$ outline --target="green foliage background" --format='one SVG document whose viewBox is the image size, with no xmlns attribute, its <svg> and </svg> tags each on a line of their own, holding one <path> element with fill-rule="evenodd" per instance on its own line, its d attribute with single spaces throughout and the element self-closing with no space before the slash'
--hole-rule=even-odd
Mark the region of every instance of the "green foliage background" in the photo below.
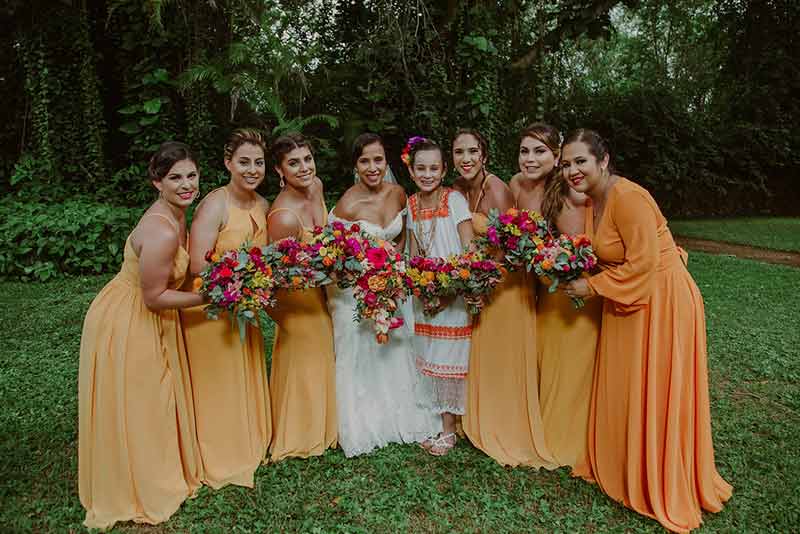
<svg viewBox="0 0 800 534">
<path fill-rule="evenodd" d="M 144 170 L 148 156 L 161 141 L 174 138 L 187 141 L 201 153 L 205 191 L 224 181 L 221 153 L 225 136 L 238 125 L 258 126 L 271 135 L 298 128 L 316 140 L 318 170 L 334 196 L 350 184 L 349 144 L 361 131 L 378 131 L 385 136 L 393 169 L 405 180 L 398 154 L 408 135 L 425 134 L 447 143 L 458 127 L 476 127 L 490 140 L 492 170 L 507 180 L 516 170 L 517 131 L 528 122 L 544 119 L 566 130 L 579 126 L 594 127 L 610 139 L 621 172 L 648 186 L 668 215 L 799 214 L 796 184 L 800 150 L 799 118 L 800 66 L 795 30 L 800 22 L 800 4 L 789 0 L 680 0 L 668 3 L 651 0 L 559 0 L 555 2 L 462 0 L 375 0 L 366 2 L 302 0 L 147 0 L 10 0 L 0 10 L 2 27 L 14 29 L 0 36 L 0 119 L 0 191 L 24 201 L 50 202 L 81 196 L 102 203 L 142 207 L 153 198 Z M 269 196 L 278 191 L 273 180 L 263 191 Z"/>
</svg>

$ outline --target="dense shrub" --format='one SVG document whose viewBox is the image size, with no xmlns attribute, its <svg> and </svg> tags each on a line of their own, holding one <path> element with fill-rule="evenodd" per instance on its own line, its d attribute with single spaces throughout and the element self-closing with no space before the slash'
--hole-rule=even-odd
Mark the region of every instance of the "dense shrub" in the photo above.
<svg viewBox="0 0 800 534">
<path fill-rule="evenodd" d="M 46 280 L 60 273 L 82 274 L 87 273 L 115 272 L 121 264 L 125 240 L 143 212 L 141 208 L 118 207 L 82 199 L 68 200 L 61 203 L 22 203 L 12 199 L 0 200 L 0 277 L 11 278 Z"/>
</svg>

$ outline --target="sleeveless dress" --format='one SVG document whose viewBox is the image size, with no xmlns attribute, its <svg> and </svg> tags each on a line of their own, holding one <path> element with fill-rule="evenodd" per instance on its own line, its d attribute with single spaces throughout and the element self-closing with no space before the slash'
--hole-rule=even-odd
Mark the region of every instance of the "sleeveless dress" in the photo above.
<svg viewBox="0 0 800 534">
<path fill-rule="evenodd" d="M 276 325 L 270 378 L 271 388 L 273 427 L 273 439 L 270 449 L 270 460 L 277 461 L 291 457 L 305 458 L 322 455 L 327 448 L 335 447 L 337 443 L 337 424 L 333 335 L 332 323 L 327 309 L 323 288 L 315 288 L 306 290 L 282 290 L 278 292 L 276 306 L 267 310 Z M 311 237 L 311 229 L 304 228 L 298 238 L 308 241 Z M 302 219 L 294 212 L 286 208 L 272 210 L 270 215 L 283 210 L 292 212 L 302 224 Z"/>
<path fill-rule="evenodd" d="M 655 519 L 670 531 L 686 532 L 702 524 L 701 509 L 719 512 L 733 489 L 716 471 L 711 429 L 707 365 L 706 330 L 702 297 L 684 263 L 685 253 L 675 245 L 666 221 L 654 200 L 644 188 L 622 177 L 610 189 L 602 219 L 595 232 L 591 206 L 587 209 L 586 226 L 600 262 L 601 272 L 588 279 L 591 287 L 604 298 L 601 327 L 589 417 L 588 464 L 575 473 L 598 483 L 601 489 L 617 502 Z"/>
<path fill-rule="evenodd" d="M 336 390 L 339 436 L 339 443 L 347 457 L 363 454 L 391 443 L 420 442 L 441 432 L 441 417 L 417 405 L 418 393 L 418 376 L 414 364 L 412 348 L 413 335 L 406 325 L 390 331 L 388 344 L 376 343 L 372 325 L 367 321 L 356 323 L 354 319 L 355 301 L 352 288 L 340 289 L 334 284 L 327 286 L 328 306 L 333 323 L 336 364 Z M 386 228 L 365 220 L 349 221 L 330 214 L 330 218 L 347 224 L 358 223 L 363 231 L 383 240 L 394 241 L 403 229 L 404 208 Z"/>
<path fill-rule="evenodd" d="M 191 386 L 180 322 L 176 310 L 150 311 L 144 304 L 140 280 L 138 259 L 128 236 L 124 249 L 124 260 L 120 271 L 97 295 L 90 306 L 85 319 L 81 338 L 78 391 L 79 419 L 78 472 L 80 502 L 86 510 L 85 527 L 106 529 L 121 521 L 157 524 L 167 520 L 200 486 L 202 471 L 196 439 Z M 180 247 L 174 259 L 169 287 L 175 289 L 182 285 L 189 263 L 188 253 Z M 175 222 L 161 214 L 150 214 L 169 220 L 174 226 Z"/>
<path fill-rule="evenodd" d="M 536 305 L 531 288 L 530 276 L 523 272 L 509 272 L 491 295 L 491 300 L 474 319 L 467 382 L 467 409 L 462 421 L 464 432 L 474 445 L 502 465 L 554 468 L 555 463 L 546 445 L 539 405 L 538 374 L 536 351 Z M 485 235 L 487 228 L 487 218 L 482 212 L 472 212 L 473 231 L 477 235 Z M 485 193 L 482 189 L 476 207 Z"/>
<path fill-rule="evenodd" d="M 252 487 L 254 483 L 254 473 L 265 458 L 272 433 L 265 354 L 262 334 L 258 328 L 248 325 L 244 343 L 240 337 L 238 327 L 232 325 L 227 315 L 215 320 L 207 319 L 201 306 L 180 311 L 190 364 L 198 437 L 205 475 L 204 482 L 215 489 L 230 484 Z M 266 244 L 266 214 L 256 206 L 247 211 L 230 203 L 227 190 L 223 187 L 227 205 L 227 222 L 219 232 L 214 251 L 218 253 L 237 248 L 245 241 L 255 246 Z"/>
<path fill-rule="evenodd" d="M 539 370 L 539 397 L 546 441 L 550 451 L 558 465 L 575 467 L 584 464 L 587 460 L 589 406 L 594 372 L 597 341 L 600 329 L 600 317 L 602 306 L 602 298 L 587 299 L 583 308 L 575 309 L 570 298 L 562 291 L 549 292 L 547 285 L 539 283 L 537 305 L 537 334 Z"/>
<path fill-rule="evenodd" d="M 421 401 L 436 413 L 464 414 L 466 399 L 465 380 L 468 372 L 472 321 L 462 297 L 457 297 L 451 304 L 432 317 L 424 316 L 422 305 L 415 299 L 414 352 L 417 369 L 421 373 L 420 382 L 422 394 Z M 407 226 L 414 239 L 421 240 L 424 236 L 433 234 L 427 255 L 431 257 L 445 257 L 463 252 L 457 228 L 458 223 L 470 220 L 471 216 L 466 201 L 462 195 L 449 188 L 443 188 L 439 204 L 436 208 L 422 209 L 418 206 L 418 193 L 409 198 Z"/>
</svg>

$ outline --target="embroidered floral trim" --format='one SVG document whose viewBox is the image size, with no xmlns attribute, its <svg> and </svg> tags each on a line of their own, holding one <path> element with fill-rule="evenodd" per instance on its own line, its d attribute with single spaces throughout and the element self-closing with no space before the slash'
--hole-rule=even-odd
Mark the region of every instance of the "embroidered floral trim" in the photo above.
<svg viewBox="0 0 800 534">
<path fill-rule="evenodd" d="M 449 206 L 448 197 L 452 189 L 448 188 L 444 188 L 440 200 L 438 208 L 437 209 L 429 208 L 418 209 L 418 199 L 417 194 L 412 195 L 408 202 L 408 206 L 411 211 L 413 221 L 421 220 L 430 220 L 436 217 L 449 217 Z"/>
<path fill-rule="evenodd" d="M 416 356 L 416 367 L 422 374 L 430 377 L 452 379 L 465 379 L 467 375 L 468 367 L 464 366 L 445 365 L 435 364 L 426 360 L 420 356 Z"/>
<path fill-rule="evenodd" d="M 414 329 L 416 335 L 440 339 L 458 340 L 465 339 L 470 339 L 472 334 L 472 325 L 462 326 L 444 326 L 421 323 L 416 323 Z"/>
</svg>

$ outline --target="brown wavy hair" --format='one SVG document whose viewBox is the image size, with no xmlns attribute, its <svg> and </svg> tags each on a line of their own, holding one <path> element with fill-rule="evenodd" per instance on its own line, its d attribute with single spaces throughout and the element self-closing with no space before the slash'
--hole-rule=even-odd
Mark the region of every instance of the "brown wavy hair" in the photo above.
<svg viewBox="0 0 800 534">
<path fill-rule="evenodd" d="M 568 184 L 561 176 L 558 168 L 554 166 L 550 173 L 545 177 L 545 189 L 542 204 L 542 214 L 544 218 L 554 224 L 564 205 L 565 199 L 568 193 Z M 520 134 L 520 143 L 525 137 L 530 137 L 539 141 L 549 148 L 557 159 L 560 155 L 560 131 L 553 126 L 542 122 L 536 122 L 526 127 Z"/>
</svg>

